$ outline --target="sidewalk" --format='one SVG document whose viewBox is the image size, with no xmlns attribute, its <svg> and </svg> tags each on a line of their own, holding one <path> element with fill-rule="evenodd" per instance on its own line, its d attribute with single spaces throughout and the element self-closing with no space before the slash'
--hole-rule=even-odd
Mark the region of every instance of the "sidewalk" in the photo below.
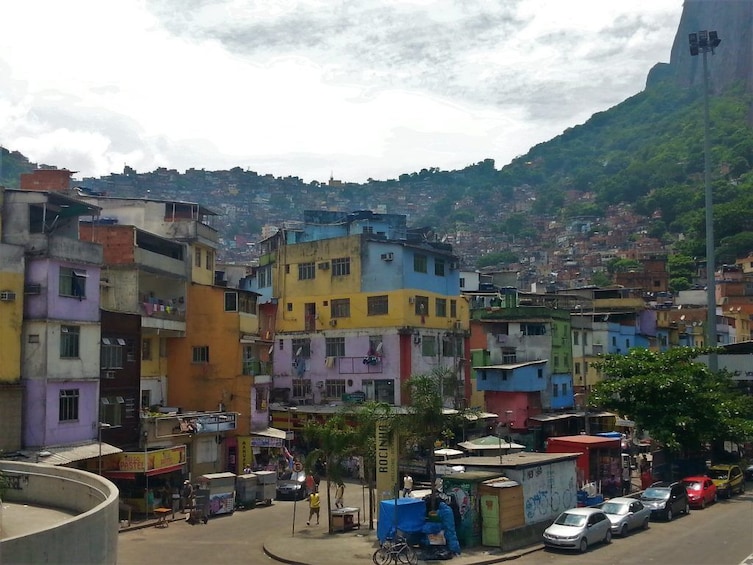
<svg viewBox="0 0 753 565">
<path fill-rule="evenodd" d="M 327 534 L 327 527 L 323 521 L 321 526 L 304 528 L 293 536 L 287 534 L 264 540 L 263 545 L 264 552 L 273 560 L 291 565 L 349 565 L 370 562 L 373 553 L 379 547 L 375 530 L 351 531 L 344 533 Z M 481 547 L 464 550 L 460 555 L 445 561 L 420 561 L 420 563 L 447 563 L 451 565 L 485 565 L 512 560 L 524 555 L 543 549 L 543 545 L 537 544 L 511 552 L 504 552 L 499 549 Z"/>
</svg>

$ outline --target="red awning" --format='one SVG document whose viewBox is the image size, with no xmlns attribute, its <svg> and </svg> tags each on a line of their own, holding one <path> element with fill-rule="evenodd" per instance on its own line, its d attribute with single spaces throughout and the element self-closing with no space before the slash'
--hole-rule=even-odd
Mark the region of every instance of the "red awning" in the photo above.
<svg viewBox="0 0 753 565">
<path fill-rule="evenodd" d="M 117 479 L 134 480 L 138 474 L 144 474 L 142 473 L 137 473 L 129 471 L 104 471 L 103 476 L 110 478 Z M 184 464 L 178 464 L 172 466 L 156 469 L 149 470 L 146 474 L 148 476 L 155 476 L 172 472 L 182 470 Z"/>
<path fill-rule="evenodd" d="M 175 465 L 158 469 L 149 470 L 146 474 L 148 476 L 152 476 L 164 474 L 183 469 L 183 463 Z"/>
</svg>

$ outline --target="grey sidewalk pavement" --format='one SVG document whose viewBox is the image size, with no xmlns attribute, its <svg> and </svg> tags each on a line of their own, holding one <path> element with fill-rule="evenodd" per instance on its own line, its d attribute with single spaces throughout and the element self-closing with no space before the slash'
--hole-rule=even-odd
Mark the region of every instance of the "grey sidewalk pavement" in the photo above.
<svg viewBox="0 0 753 565">
<path fill-rule="evenodd" d="M 356 563 L 371 562 L 372 553 L 379 547 L 375 530 L 354 530 L 343 533 L 328 534 L 326 525 L 323 520 L 320 526 L 303 528 L 293 536 L 289 533 L 264 540 L 263 545 L 265 553 L 273 560 L 291 565 L 352 565 Z M 543 545 L 536 544 L 510 552 L 504 552 L 498 549 L 481 547 L 463 550 L 461 554 L 445 561 L 421 561 L 425 563 L 447 563 L 451 565 L 484 565 L 503 562 L 543 549 Z"/>
</svg>

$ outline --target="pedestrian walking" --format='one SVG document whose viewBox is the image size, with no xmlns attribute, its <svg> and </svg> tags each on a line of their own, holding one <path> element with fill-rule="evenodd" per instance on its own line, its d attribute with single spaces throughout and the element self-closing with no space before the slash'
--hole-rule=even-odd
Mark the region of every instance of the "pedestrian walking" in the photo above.
<svg viewBox="0 0 753 565">
<path fill-rule="evenodd" d="M 335 492 L 335 504 L 336 508 L 343 508 L 344 504 L 343 500 L 344 496 L 345 485 L 342 481 L 338 481 Z"/>
<path fill-rule="evenodd" d="M 306 524 L 308 526 L 310 526 L 311 519 L 315 516 L 317 525 L 319 524 L 320 516 L 320 496 L 317 490 L 316 490 L 309 495 L 309 517 Z"/>
<path fill-rule="evenodd" d="M 189 509 L 191 508 L 193 500 L 194 490 L 189 480 L 185 480 L 183 486 L 181 493 L 181 506 L 182 504 L 181 512 L 185 513 Z"/>
<path fill-rule="evenodd" d="M 413 478 L 409 474 L 405 474 L 403 481 L 403 492 L 402 490 L 403 497 L 407 497 L 412 492 L 413 486 Z"/>
</svg>

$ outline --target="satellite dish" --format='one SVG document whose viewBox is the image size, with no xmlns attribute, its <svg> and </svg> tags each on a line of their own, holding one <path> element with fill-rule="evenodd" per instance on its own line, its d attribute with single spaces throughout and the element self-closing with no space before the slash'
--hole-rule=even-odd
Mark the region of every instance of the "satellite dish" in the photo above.
<svg viewBox="0 0 753 565">
<path fill-rule="evenodd" d="M 301 355 L 302 351 L 302 347 L 299 347 L 297 351 L 296 352 L 296 357 L 299 357 Z"/>
<path fill-rule="evenodd" d="M 381 342 L 377 345 L 376 349 L 376 353 L 380 353 L 383 347 L 383 342 Z"/>
<path fill-rule="evenodd" d="M 268 351 L 268 354 L 271 355 L 273 353 L 274 349 L 274 345 L 270 346 L 270 347 Z"/>
<path fill-rule="evenodd" d="M 686 317 L 685 315 L 681 315 L 680 318 L 681 321 L 684 321 Z"/>
</svg>

